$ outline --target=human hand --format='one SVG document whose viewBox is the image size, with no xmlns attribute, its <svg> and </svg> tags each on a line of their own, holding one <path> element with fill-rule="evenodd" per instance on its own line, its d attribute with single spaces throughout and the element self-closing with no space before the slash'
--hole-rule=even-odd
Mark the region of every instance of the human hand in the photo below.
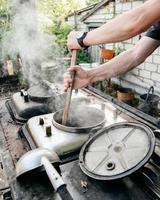
<svg viewBox="0 0 160 200">
<path fill-rule="evenodd" d="M 77 50 L 81 49 L 81 48 L 77 41 L 77 37 L 80 32 L 76 31 L 71 31 L 68 36 L 67 43 L 67 45 L 69 50 Z"/>
<path fill-rule="evenodd" d="M 75 66 L 68 68 L 67 73 L 64 74 L 64 91 L 66 92 L 68 88 L 69 88 L 72 83 L 72 79 L 70 74 L 75 73 L 74 81 L 73 85 L 73 89 L 78 89 L 84 87 L 85 87 L 90 84 L 90 78 L 88 72 L 88 71 L 83 69 L 78 66 Z"/>
</svg>

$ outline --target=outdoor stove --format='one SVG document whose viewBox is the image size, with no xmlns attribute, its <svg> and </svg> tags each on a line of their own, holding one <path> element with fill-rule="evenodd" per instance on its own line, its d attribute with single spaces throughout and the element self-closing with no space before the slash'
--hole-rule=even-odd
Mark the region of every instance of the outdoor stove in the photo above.
<svg viewBox="0 0 160 200">
<path fill-rule="evenodd" d="M 58 154 L 62 162 L 62 168 L 65 167 L 65 162 L 69 163 L 77 158 L 78 153 L 82 146 L 88 139 L 94 135 L 96 131 L 100 130 L 103 126 L 107 127 L 118 122 L 133 122 L 137 123 L 140 122 L 148 125 L 152 130 L 157 128 L 151 120 L 150 123 L 137 115 L 136 112 L 129 112 L 121 106 L 117 105 L 118 104 L 113 103 L 114 99 L 107 96 L 107 98 L 92 91 L 87 89 L 88 90 L 82 90 L 78 92 L 78 94 L 75 105 L 80 103 L 84 104 L 82 102 L 78 102 L 79 97 L 88 99 L 87 104 L 93 108 L 99 109 L 105 113 L 105 124 L 92 130 L 87 133 L 82 132 L 78 133 L 75 133 L 71 131 L 61 130 L 53 124 L 53 118 L 55 113 L 38 116 L 32 118 L 20 129 L 19 133 L 26 138 L 31 149 L 40 148 L 46 148 Z M 139 182 L 143 182 L 145 187 L 157 198 L 157 196 L 160 197 L 159 193 L 157 194 L 155 188 L 160 186 L 154 186 L 156 185 L 149 183 L 153 181 L 153 176 L 151 175 L 153 172 L 153 167 L 159 158 L 159 154 L 157 152 L 157 147 L 159 152 L 159 147 L 156 146 L 156 152 L 154 152 L 154 157 L 155 160 L 151 159 L 145 166 L 142 170 L 138 171 L 136 175 L 131 175 L 133 183 L 134 181 L 136 185 L 140 184 L 137 182 L 138 178 L 136 178 L 138 173 L 140 178 Z M 70 187 L 73 189 L 73 185 L 72 185 L 66 180 Z M 159 170 L 156 176 L 156 180 L 159 176 Z M 101 191 L 100 191 L 100 196 L 105 194 Z M 73 182 L 74 177 L 70 174 Z M 85 177 L 81 175 L 79 179 Z M 81 170 L 76 167 L 76 170 Z M 77 94 L 73 94 L 73 98 L 74 96 Z M 75 164 L 73 161 L 73 167 Z M 90 180 L 86 180 L 90 183 Z M 157 184 L 157 179 L 155 183 Z M 125 191 L 122 189 L 123 193 Z M 72 173 L 76 173 L 72 171 Z M 149 170 L 149 176 L 148 174 Z"/>
<path fill-rule="evenodd" d="M 101 130 L 101 127 L 96 127 L 92 131 L 77 133 L 61 130 L 58 129 L 53 122 L 53 117 L 56 112 L 52 113 L 33 117 L 19 130 L 20 135 L 19 140 L 26 141 L 28 146 L 27 151 L 38 147 L 43 148 L 48 148 L 49 150 L 57 152 L 60 157 L 61 161 L 60 167 L 62 176 L 70 192 L 75 200 L 79 199 L 84 200 L 100 200 L 105 199 L 116 200 L 118 195 L 119 200 L 130 199 L 144 199 L 149 200 L 156 199 L 160 199 L 160 170 L 158 163 L 160 162 L 159 133 L 156 133 L 156 149 L 148 163 L 140 170 L 135 174 L 121 180 L 114 182 L 102 182 L 88 178 L 81 170 L 77 161 L 71 161 L 77 159 L 79 151 L 84 143 L 99 129 Z M 98 91 L 93 88 L 89 88 L 91 89 L 79 90 L 78 94 L 73 93 L 73 101 L 77 104 L 87 105 L 105 112 L 105 123 L 103 126 L 107 127 L 118 122 L 132 122 L 145 124 L 153 130 L 158 129 L 158 123 L 159 119 L 155 119 L 149 115 L 145 114 L 137 109 L 118 101 L 115 99 Z M 55 196 L 55 194 L 46 181 L 44 177 L 40 175 L 39 179 L 32 180 L 32 184 L 27 182 L 17 183 L 17 180 L 13 178 L 12 182 L 10 184 L 13 191 L 13 199 L 26 199 L 24 198 L 33 199 L 35 194 L 37 199 L 53 199 L 53 195 L 56 200 L 60 198 Z M 10 165 L 3 164 L 7 174 L 12 170 L 14 175 L 14 168 L 6 167 Z M 5 125 L 6 119 L 4 119 L 3 125 L 4 135 L 5 133 Z M 7 132 L 7 137 L 8 139 L 10 134 L 13 138 L 13 133 Z M 82 187 L 84 182 L 87 182 L 87 186 Z M 10 149 L 10 151 L 14 154 L 14 150 Z M 6 161 L 3 157 L 4 164 Z M 16 146 L 16 139 L 15 144 Z"/>
<path fill-rule="evenodd" d="M 34 117 L 28 120 L 28 122 L 20 129 L 20 133 L 24 135 L 28 141 L 32 149 L 37 147 L 42 148 L 46 148 L 57 153 L 60 156 L 64 156 L 68 154 L 72 153 L 76 151 L 77 152 L 84 143 L 89 137 L 90 135 L 94 133 L 99 129 L 103 127 L 105 122 L 105 115 L 104 115 L 102 110 L 103 106 L 100 104 L 92 103 L 92 100 L 85 95 L 84 93 L 80 92 L 77 93 L 73 93 L 72 98 L 72 102 L 71 106 L 75 109 L 77 105 L 80 105 L 81 103 L 88 114 L 86 118 L 90 115 L 97 114 L 97 118 L 99 115 L 99 119 L 92 119 L 95 121 L 89 121 L 90 125 L 92 122 L 93 128 L 90 126 L 85 128 L 85 127 L 80 129 L 80 128 L 75 129 L 75 127 L 66 127 L 62 125 L 57 123 L 54 119 L 54 116 L 56 119 L 59 114 L 59 111 L 54 113 L 48 114 L 43 115 Z M 78 117 L 77 119 L 83 118 L 83 113 L 80 112 L 80 108 L 77 108 L 76 112 L 78 112 Z M 60 112 L 61 114 L 61 109 Z M 99 113 L 102 112 L 101 114 Z"/>
<path fill-rule="evenodd" d="M 88 130 L 82 129 L 83 130 L 78 129 L 78 131 L 73 127 L 66 127 L 59 124 L 54 120 L 54 116 L 56 118 L 57 112 L 34 117 L 28 120 L 28 122 L 21 128 L 19 132 L 21 136 L 25 136 L 31 148 L 31 149 L 40 148 L 46 148 L 57 153 L 60 157 L 67 156 L 75 152 L 77 153 L 80 149 L 83 144 L 88 140 L 88 138 L 104 126 L 108 126 L 117 122 L 134 121 L 132 117 L 130 117 L 123 111 L 114 105 L 110 102 L 106 101 L 102 101 L 102 100 L 97 98 L 92 94 L 87 91 L 82 90 L 77 93 L 73 93 L 72 102 L 73 107 L 75 110 L 76 105 L 82 105 L 87 113 L 91 110 L 96 110 L 95 116 L 98 116 L 98 113 L 102 112 L 105 113 L 104 121 L 102 116 L 102 123 Z M 83 112 L 80 109 L 76 112 Z M 96 125 L 96 120 L 94 117 L 94 121 Z M 81 115 L 82 118 L 83 113 Z"/>
<path fill-rule="evenodd" d="M 14 94 L 12 96 L 10 100 L 6 101 L 6 105 L 11 116 L 13 120 L 20 122 L 25 122 L 30 118 L 34 116 L 40 115 L 53 112 L 56 111 L 56 108 L 58 100 L 56 99 L 60 98 L 63 99 L 63 93 L 59 86 L 50 84 L 49 82 L 45 81 L 44 81 L 39 84 L 31 87 L 27 90 L 21 90 L 21 91 Z M 59 105 L 61 109 L 63 105 Z"/>
</svg>

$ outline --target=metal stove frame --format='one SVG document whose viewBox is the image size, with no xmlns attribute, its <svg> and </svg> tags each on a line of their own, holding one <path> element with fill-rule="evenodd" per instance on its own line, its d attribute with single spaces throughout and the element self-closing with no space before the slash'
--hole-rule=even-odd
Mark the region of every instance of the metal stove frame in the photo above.
<svg viewBox="0 0 160 200">
<path fill-rule="evenodd" d="M 154 153 L 153 156 L 149 162 L 145 166 L 142 170 L 131 176 L 131 180 L 137 184 L 135 185 L 139 185 L 145 192 L 148 190 L 147 195 L 150 199 L 160 199 L 160 167 L 158 166 L 156 161 L 159 160 L 159 155 L 156 154 L 156 159 Z M 118 101 L 118 100 L 95 89 L 95 88 L 90 87 L 86 89 L 83 90 L 86 92 L 95 96 L 104 101 L 107 99 L 108 100 L 114 104 L 118 111 L 122 110 L 126 112 L 126 114 L 130 116 L 134 119 L 149 126 L 152 130 L 160 127 L 159 124 L 159 119 L 153 119 L 153 117 L 149 116 L 138 110 L 128 105 Z M 26 130 L 25 125 L 19 130 L 19 135 L 24 138 L 24 136 L 27 140 L 30 148 L 31 149 L 37 148 L 35 144 L 30 136 Z M 78 158 L 78 153 L 80 152 L 75 152 L 75 154 L 68 157 L 61 158 L 62 162 L 61 164 L 62 168 L 66 166 L 70 163 Z M 10 186 L 11 186 L 11 190 L 16 191 L 17 191 L 16 186 L 17 183 L 15 181 L 11 181 Z M 145 172 L 144 168 L 148 168 L 149 172 L 156 175 L 154 176 L 149 177 L 147 174 L 147 169 Z M 8 172 L 12 169 L 7 168 Z M 92 183 L 92 180 L 89 180 L 89 183 Z M 159 137 L 160 138 L 158 133 L 157 132 L 157 137 Z M 86 177 L 81 177 L 86 179 Z M 158 138 L 157 141 L 158 143 Z M 155 185 L 154 183 L 155 180 Z"/>
</svg>

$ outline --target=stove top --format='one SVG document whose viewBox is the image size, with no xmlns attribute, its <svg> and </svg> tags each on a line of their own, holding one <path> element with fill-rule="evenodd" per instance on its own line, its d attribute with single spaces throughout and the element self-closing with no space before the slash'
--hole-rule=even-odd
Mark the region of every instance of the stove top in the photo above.
<svg viewBox="0 0 160 200">
<path fill-rule="evenodd" d="M 49 86 L 43 83 L 36 85 L 28 89 L 27 91 L 23 90 L 12 95 L 11 99 L 7 100 L 6 102 L 6 106 L 13 120 L 24 123 L 25 122 L 32 117 L 56 111 L 56 107 L 55 103 L 61 98 L 63 100 L 64 98 L 63 94 L 62 89 L 60 89 L 55 85 Z M 62 109 L 63 103 L 63 102 L 62 101 L 61 107 Z"/>
<path fill-rule="evenodd" d="M 8 199 L 11 195 L 13 200 L 18 199 L 30 200 L 31 199 L 39 200 L 44 199 L 51 199 L 60 200 L 59 196 L 54 192 L 50 183 L 45 173 L 36 174 L 19 183 L 16 179 L 15 172 L 15 166 L 18 159 L 26 152 L 33 148 L 35 148 L 39 145 L 44 145 L 47 139 L 48 144 L 51 144 L 51 139 L 55 146 L 48 146 L 52 149 L 56 148 L 59 150 L 59 154 L 70 151 L 65 147 L 65 151 L 60 148 L 57 143 L 63 139 L 65 133 L 59 132 L 52 126 L 52 114 L 49 114 L 31 118 L 23 128 L 29 136 L 26 142 L 26 139 L 17 134 L 18 130 L 21 126 L 14 123 L 10 118 L 7 111 L 4 106 L 4 101 L 1 105 L 1 112 L 3 112 L 0 121 L 0 145 L 1 151 L 0 151 L 2 167 L 1 171 L 8 177 L 4 179 L 6 184 L 2 186 L 0 181 L 1 193 L 2 197 L 6 196 Z M 115 200 L 119 199 L 128 200 L 147 199 L 145 200 L 160 199 L 160 191 L 159 187 L 160 179 L 159 177 L 160 173 L 159 167 L 153 157 L 141 171 L 126 178 L 112 182 L 97 181 L 87 177 L 80 169 L 77 160 L 72 162 L 71 161 L 63 162 L 60 167 L 62 176 L 67 185 L 67 187 L 75 200 L 95 200 L 93 199 L 100 200 L 104 199 Z M 147 124 L 151 129 L 157 129 L 158 127 L 150 121 L 151 122 L 146 121 L 134 112 L 130 111 L 122 106 L 114 103 L 115 100 L 111 98 L 107 99 L 91 91 L 84 90 L 78 91 L 82 94 L 82 98 L 86 97 L 92 105 L 106 112 L 106 126 L 118 122 L 130 121 L 135 122 L 139 122 Z M 78 142 L 81 141 L 82 143 L 87 139 L 88 135 L 83 135 L 75 137 Z M 46 128 L 50 125 L 53 134 L 51 138 L 46 136 Z M 42 117 L 45 123 L 43 129 L 39 124 L 40 119 Z M 156 158 L 159 162 L 159 156 L 156 150 Z M 65 134 L 67 141 L 70 140 Z M 39 135 L 35 142 L 36 135 Z M 60 140 L 57 142 L 58 136 Z M 72 133 L 68 133 L 68 136 Z M 82 136 L 83 142 L 81 139 Z"/>
<path fill-rule="evenodd" d="M 47 114 L 45 115 L 37 116 L 32 118 L 28 120 L 27 124 L 22 127 L 22 131 L 25 136 L 29 140 L 32 145 L 30 146 L 34 146 L 40 148 L 46 148 L 57 153 L 60 156 L 79 150 L 82 145 L 86 142 L 89 137 L 101 128 L 102 128 L 102 126 L 97 128 L 92 130 L 87 133 L 73 133 L 64 131 L 57 128 L 53 125 L 53 114 Z M 105 123 L 103 126 L 107 126 L 114 123 L 118 122 L 129 121 L 133 121 L 133 118 L 129 117 L 125 113 L 125 112 L 119 110 L 113 106 L 111 102 L 103 102 L 97 101 L 97 99 L 92 95 L 87 95 L 89 94 L 81 91 L 77 94 L 77 98 L 75 98 L 76 94 L 73 94 L 73 104 L 77 105 L 81 104 L 86 106 L 88 103 L 91 108 L 96 108 L 103 111 L 105 114 Z M 86 101 L 87 98 L 87 103 Z"/>
</svg>

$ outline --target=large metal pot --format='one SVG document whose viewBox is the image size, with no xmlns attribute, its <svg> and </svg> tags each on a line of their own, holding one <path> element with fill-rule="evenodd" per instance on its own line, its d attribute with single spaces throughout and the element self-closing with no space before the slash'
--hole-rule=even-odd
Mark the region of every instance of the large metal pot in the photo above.
<svg viewBox="0 0 160 200">
<path fill-rule="evenodd" d="M 159 96 L 154 94 L 154 88 L 155 87 L 151 86 L 148 91 L 148 93 L 141 95 L 140 94 L 140 98 L 142 102 L 138 107 L 139 109 L 148 114 L 153 115 L 151 116 L 157 115 L 158 109 L 158 104 L 160 100 L 160 97 Z"/>
<path fill-rule="evenodd" d="M 49 100 L 53 98 L 56 95 L 54 90 L 49 87 L 49 85 L 47 85 L 47 82 L 41 82 L 43 83 L 30 87 L 27 91 L 28 94 L 30 99 L 33 101 L 35 101 L 45 103 Z"/>
<path fill-rule="evenodd" d="M 83 107 L 71 108 L 69 115 L 69 118 L 67 126 L 62 125 L 62 118 L 63 110 L 58 111 L 54 113 L 53 118 L 53 125 L 57 128 L 64 131 L 74 133 L 85 133 L 90 131 L 94 129 L 98 130 L 100 128 L 104 125 L 105 121 L 105 115 L 103 111 L 94 107 L 88 106 L 81 106 Z"/>
</svg>

